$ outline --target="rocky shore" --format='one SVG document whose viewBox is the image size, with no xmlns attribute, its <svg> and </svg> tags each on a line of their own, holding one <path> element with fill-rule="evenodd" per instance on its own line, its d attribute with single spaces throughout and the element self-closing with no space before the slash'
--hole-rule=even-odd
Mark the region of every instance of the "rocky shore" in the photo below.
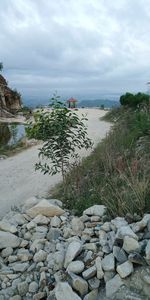
<svg viewBox="0 0 150 300">
<path fill-rule="evenodd" d="M 150 299 L 150 213 L 141 218 L 137 215 L 128 215 L 124 218 L 120 217 L 110 220 L 107 215 L 107 208 L 102 205 L 95 205 L 85 210 L 81 217 L 76 217 L 70 212 L 63 209 L 61 201 L 50 199 L 52 200 L 39 199 L 32 197 L 25 202 L 25 204 L 16 211 L 12 211 L 4 217 L 0 222 L 0 300 L 10 299 L 11 300 L 29 299 L 38 300 L 42 299 L 55 300 L 97 300 L 112 299 L 139 300 Z"/>
</svg>

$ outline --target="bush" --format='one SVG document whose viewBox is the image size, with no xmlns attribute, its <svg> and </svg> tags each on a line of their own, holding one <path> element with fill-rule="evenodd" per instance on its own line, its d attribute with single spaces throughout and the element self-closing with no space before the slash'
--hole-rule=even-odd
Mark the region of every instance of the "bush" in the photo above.
<svg viewBox="0 0 150 300">
<path fill-rule="evenodd" d="M 120 99 L 120 104 L 124 106 L 135 107 L 140 106 L 138 105 L 144 104 L 148 105 L 150 101 L 150 96 L 146 94 L 142 93 L 138 92 L 140 93 L 134 94 L 136 95 L 127 92 L 127 93 L 121 96 Z"/>
</svg>

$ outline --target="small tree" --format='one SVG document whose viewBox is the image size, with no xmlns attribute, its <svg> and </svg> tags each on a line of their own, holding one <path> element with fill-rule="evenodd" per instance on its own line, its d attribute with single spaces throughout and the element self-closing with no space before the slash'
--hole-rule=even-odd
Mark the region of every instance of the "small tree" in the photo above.
<svg viewBox="0 0 150 300">
<path fill-rule="evenodd" d="M 87 128 L 84 123 L 86 117 L 82 115 L 81 120 L 75 112 L 69 109 L 60 101 L 58 96 L 54 95 L 54 96 L 51 100 L 51 111 L 39 110 L 34 114 L 34 118 L 35 122 L 27 129 L 27 135 L 31 138 L 35 138 L 44 141 L 43 146 L 39 150 L 39 157 L 43 159 L 49 159 L 49 164 L 46 160 L 42 163 L 41 159 L 36 165 L 36 169 L 40 169 L 44 174 L 48 173 L 52 175 L 56 174 L 61 172 L 63 178 L 63 182 L 65 182 L 65 176 L 68 169 L 71 163 L 78 158 L 77 150 L 83 148 L 87 149 L 92 147 L 92 143 L 87 134 Z"/>
</svg>

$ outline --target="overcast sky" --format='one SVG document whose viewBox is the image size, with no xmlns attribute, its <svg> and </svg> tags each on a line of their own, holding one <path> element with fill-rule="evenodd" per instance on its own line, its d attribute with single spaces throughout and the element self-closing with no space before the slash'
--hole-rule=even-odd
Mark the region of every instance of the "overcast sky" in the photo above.
<svg viewBox="0 0 150 300">
<path fill-rule="evenodd" d="M 21 92 L 24 97 L 36 97 L 42 98 L 49 97 L 56 89 L 61 96 L 88 97 L 94 97 L 116 94 L 120 94 L 126 91 L 138 92 L 139 90 L 146 91 L 146 82 L 150 80 L 150 0 L 54 0 L 0 0 L 0 60 L 4 65 L 4 74 L 12 87 L 16 88 Z"/>
</svg>

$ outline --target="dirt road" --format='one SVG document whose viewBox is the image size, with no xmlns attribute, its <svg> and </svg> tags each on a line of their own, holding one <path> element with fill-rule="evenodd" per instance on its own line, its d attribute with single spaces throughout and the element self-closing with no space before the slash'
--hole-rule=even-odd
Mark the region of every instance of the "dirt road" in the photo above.
<svg viewBox="0 0 150 300">
<path fill-rule="evenodd" d="M 28 198 L 32 196 L 37 196 L 42 197 L 46 196 L 49 189 L 59 182 L 61 178 L 59 174 L 54 176 L 44 175 L 37 171 L 35 173 L 34 166 L 38 159 L 38 150 L 39 146 L 35 146 L 33 147 L 5 160 L 0 160 L 0 217 L 10 210 L 11 206 L 18 205 L 24 202 Z M 105 112 L 98 109 L 81 109 L 78 111 L 79 115 L 82 113 L 87 113 L 88 120 L 87 124 L 89 137 L 93 140 L 95 146 L 103 137 L 104 137 L 109 130 L 110 124 L 99 120 L 99 118 L 103 116 Z M 81 150 L 81 157 L 88 155 L 89 152 Z"/>
</svg>

